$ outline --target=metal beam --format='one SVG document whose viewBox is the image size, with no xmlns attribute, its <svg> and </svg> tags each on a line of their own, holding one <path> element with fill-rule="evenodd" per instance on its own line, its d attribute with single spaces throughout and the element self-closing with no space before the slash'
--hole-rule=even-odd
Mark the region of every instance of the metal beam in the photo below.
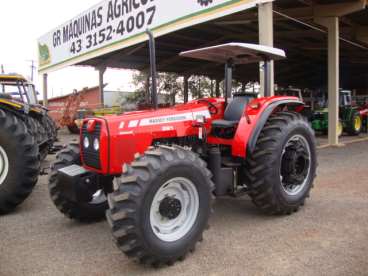
<svg viewBox="0 0 368 276">
<path fill-rule="evenodd" d="M 106 67 L 98 67 L 97 69 L 99 73 L 99 90 L 101 106 L 103 109 L 104 105 L 104 74 L 106 70 Z"/>
<path fill-rule="evenodd" d="M 368 26 L 361 26 L 356 29 L 355 38 L 360 41 L 365 43 L 368 44 Z"/>
<path fill-rule="evenodd" d="M 328 112 L 328 140 L 330 145 L 339 145 L 339 139 L 337 130 L 339 122 L 339 103 L 340 73 L 340 57 L 339 53 L 340 51 L 339 28 L 339 17 L 329 17 L 327 18 L 322 18 L 316 19 L 317 23 L 318 23 L 324 26 L 328 29 Z"/>
<path fill-rule="evenodd" d="M 273 5 L 272 1 L 267 3 L 259 4 L 258 8 L 259 28 L 259 40 L 260 44 L 273 47 L 274 43 L 273 26 Z M 267 78 L 270 83 L 269 86 L 271 92 L 270 96 L 274 95 L 274 62 L 271 60 L 268 71 L 268 76 Z M 265 96 L 265 87 L 266 87 L 265 83 L 264 72 L 263 73 L 264 67 L 263 61 L 260 65 L 260 94 Z"/>
<path fill-rule="evenodd" d="M 47 107 L 48 105 L 48 74 L 46 73 L 44 74 L 43 75 L 43 106 Z"/>
<path fill-rule="evenodd" d="M 184 103 L 187 103 L 189 99 L 189 77 L 190 76 L 186 75 L 184 77 Z"/>
<path fill-rule="evenodd" d="M 342 3 L 336 4 L 322 5 L 318 5 L 314 6 L 314 16 L 317 17 L 340 17 L 365 9 L 365 8 L 367 4 L 367 0 L 355 0 L 357 1 Z"/>
<path fill-rule="evenodd" d="M 216 86 L 215 91 L 217 99 L 218 98 L 221 96 L 220 93 L 220 84 L 221 80 L 217 79 L 216 80 Z"/>
</svg>

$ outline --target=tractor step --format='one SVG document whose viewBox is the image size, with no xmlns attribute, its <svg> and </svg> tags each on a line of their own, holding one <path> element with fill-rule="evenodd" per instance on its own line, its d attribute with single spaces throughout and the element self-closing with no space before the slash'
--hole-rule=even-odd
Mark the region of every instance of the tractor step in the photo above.
<svg viewBox="0 0 368 276">
<path fill-rule="evenodd" d="M 243 163 L 239 162 L 229 159 L 223 158 L 222 162 L 221 162 L 223 166 L 234 168 L 238 168 L 242 166 L 242 164 Z"/>
</svg>

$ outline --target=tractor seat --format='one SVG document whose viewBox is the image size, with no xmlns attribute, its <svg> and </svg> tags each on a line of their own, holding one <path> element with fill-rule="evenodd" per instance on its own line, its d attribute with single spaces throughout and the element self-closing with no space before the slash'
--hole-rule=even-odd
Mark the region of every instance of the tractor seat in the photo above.
<svg viewBox="0 0 368 276">
<path fill-rule="evenodd" d="M 216 120 L 212 122 L 212 127 L 215 128 L 234 128 L 239 122 L 241 118 L 246 106 L 249 102 L 255 98 L 255 96 L 246 94 L 234 94 L 233 99 L 227 106 L 224 113 L 224 119 L 222 120 Z"/>
<path fill-rule="evenodd" d="M 221 120 L 217 120 L 212 122 L 212 127 L 217 128 L 231 128 L 235 127 L 238 123 L 240 121 L 233 121 Z"/>
</svg>

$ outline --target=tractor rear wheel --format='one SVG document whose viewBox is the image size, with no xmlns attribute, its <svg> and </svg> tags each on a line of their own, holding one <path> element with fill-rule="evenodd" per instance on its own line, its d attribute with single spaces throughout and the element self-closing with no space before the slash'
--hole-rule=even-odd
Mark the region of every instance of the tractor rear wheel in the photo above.
<svg viewBox="0 0 368 276">
<path fill-rule="evenodd" d="M 58 210 L 70 219 L 74 219 L 85 222 L 100 220 L 105 217 L 105 210 L 108 208 L 107 199 L 103 189 L 96 190 L 88 201 L 77 201 L 70 198 L 64 193 L 63 185 L 67 185 L 61 179 L 58 170 L 71 165 L 81 165 L 79 144 L 75 143 L 71 143 L 66 149 L 57 154 L 55 163 L 52 164 L 51 169 L 51 173 L 49 179 L 49 190 L 51 198 Z"/>
<path fill-rule="evenodd" d="M 118 247 L 129 257 L 136 259 L 142 263 L 155 266 L 170 265 L 176 261 L 184 259 L 187 253 L 194 250 L 197 242 L 202 240 L 202 235 L 207 226 L 212 204 L 214 185 L 211 180 L 211 174 L 204 161 L 191 151 L 177 146 L 172 147 L 161 146 L 157 148 L 151 148 L 141 157 L 137 157 L 130 166 L 125 165 L 123 175 L 115 180 L 113 193 L 108 196 L 110 208 L 107 212 L 107 218 L 112 230 L 113 237 Z"/>
<path fill-rule="evenodd" d="M 54 121 L 50 116 L 49 114 L 46 114 L 44 118 L 45 124 L 47 127 L 47 131 L 50 142 L 53 143 L 57 141 L 58 131 L 57 127 Z"/>
<path fill-rule="evenodd" d="M 317 162 L 316 157 L 316 148 L 314 132 L 310 127 L 307 121 L 300 114 L 292 112 L 279 112 L 269 118 L 259 137 L 254 152 L 248 158 L 246 162 L 245 175 L 246 182 L 250 189 L 250 195 L 255 205 L 259 207 L 266 212 L 272 214 L 290 214 L 297 211 L 300 206 L 304 205 L 305 200 L 309 195 L 316 173 Z"/>
<path fill-rule="evenodd" d="M 363 121 L 359 113 L 357 111 L 352 117 L 350 121 L 351 122 L 348 122 L 346 130 L 349 135 L 354 135 L 352 136 L 358 135 L 361 133 L 363 125 L 362 121 Z"/>
<path fill-rule="evenodd" d="M 12 114 L 11 113 L 0 110 L 0 214 L 8 213 L 25 200 L 32 191 L 38 179 L 40 167 L 38 147 L 32 136 L 28 131 L 25 123 Z"/>
</svg>

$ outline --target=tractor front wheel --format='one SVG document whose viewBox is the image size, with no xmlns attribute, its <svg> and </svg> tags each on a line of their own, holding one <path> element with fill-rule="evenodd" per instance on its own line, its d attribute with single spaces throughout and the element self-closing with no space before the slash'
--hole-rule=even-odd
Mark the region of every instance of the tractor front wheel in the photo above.
<svg viewBox="0 0 368 276">
<path fill-rule="evenodd" d="M 352 117 L 350 121 L 349 123 L 348 121 L 348 125 L 346 129 L 346 130 L 349 135 L 354 135 L 352 136 L 358 135 L 361 133 L 363 125 L 362 121 L 363 121 L 359 113 L 357 111 Z"/>
<path fill-rule="evenodd" d="M 304 203 L 313 185 L 313 181 L 315 177 L 317 164 L 316 157 L 316 147 L 314 133 L 306 120 L 300 114 L 291 112 L 280 112 L 270 117 L 262 131 L 257 142 L 255 150 L 247 159 L 245 171 L 245 178 L 250 189 L 250 195 L 255 205 L 259 207 L 266 212 L 272 214 L 290 214 L 297 211 Z"/>
<path fill-rule="evenodd" d="M 206 229 L 211 211 L 214 185 L 211 181 L 211 174 L 207 168 L 206 163 L 191 151 L 180 147 L 173 147 L 162 146 L 148 150 L 144 156 L 136 158 L 130 166 L 125 166 L 123 174 L 120 178 L 115 179 L 114 192 L 108 196 L 110 208 L 107 212 L 107 218 L 112 230 L 113 237 L 117 245 L 126 255 L 146 264 L 155 266 L 168 265 L 184 258 L 188 252 L 194 250 L 197 242 L 202 239 L 202 233 Z"/>
<path fill-rule="evenodd" d="M 72 184 L 68 183 L 64 183 L 58 170 L 73 165 L 81 165 L 79 144 L 71 143 L 67 148 L 57 154 L 56 160 L 51 167 L 51 173 L 49 179 L 49 191 L 52 200 L 60 212 L 71 219 L 75 219 L 80 221 L 87 222 L 99 220 L 105 218 L 105 211 L 108 207 L 107 198 L 102 188 L 94 190 L 86 200 L 76 200 L 71 198 L 65 194 L 63 186 Z"/>
<path fill-rule="evenodd" d="M 0 214 L 4 214 L 14 210 L 16 206 L 20 204 L 29 196 L 37 182 L 40 169 L 40 165 L 38 148 L 32 136 L 29 132 L 24 122 L 19 119 L 11 113 L 0 109 Z"/>
</svg>

